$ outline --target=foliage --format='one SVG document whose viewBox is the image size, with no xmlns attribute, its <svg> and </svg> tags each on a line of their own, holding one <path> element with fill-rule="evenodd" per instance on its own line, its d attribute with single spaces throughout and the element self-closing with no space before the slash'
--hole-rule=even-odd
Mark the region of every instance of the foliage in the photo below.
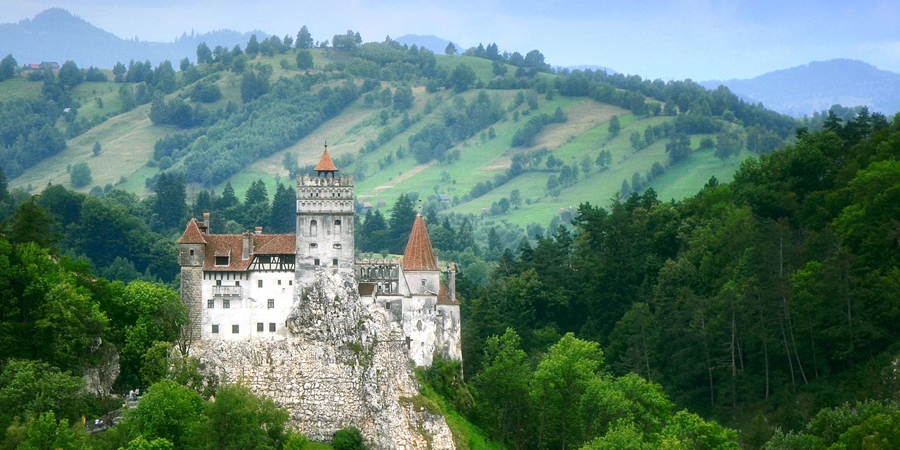
<svg viewBox="0 0 900 450">
<path fill-rule="evenodd" d="M 335 450 L 365 450 L 360 432 L 356 427 L 348 427 L 337 431 L 334 435 L 332 444 Z"/>
<path fill-rule="evenodd" d="M 46 413 L 54 414 L 58 417 L 75 421 L 82 407 L 84 379 L 65 373 L 46 363 L 40 361 L 8 359 L 0 374 L 0 425 L 4 430 L 16 420 L 25 421 L 31 418 L 36 418 Z"/>
</svg>

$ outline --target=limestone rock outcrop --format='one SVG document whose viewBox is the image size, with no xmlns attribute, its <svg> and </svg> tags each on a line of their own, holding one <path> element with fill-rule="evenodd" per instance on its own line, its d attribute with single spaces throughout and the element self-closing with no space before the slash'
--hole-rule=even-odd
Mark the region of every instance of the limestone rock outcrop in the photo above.
<svg viewBox="0 0 900 450">
<path fill-rule="evenodd" d="M 313 283 L 301 294 L 296 296 L 287 324 L 289 330 L 287 339 L 279 340 L 253 339 L 241 341 L 205 340 L 192 343 L 191 355 L 205 362 L 208 368 L 229 381 L 247 384 L 255 392 L 267 395 L 289 411 L 291 423 L 313 440 L 329 441 L 335 431 L 348 426 L 358 427 L 370 449 L 455 449 L 452 435 L 443 417 L 423 407 L 414 373 L 411 367 L 403 332 L 387 311 L 373 303 L 365 305 L 358 296 L 356 283 L 352 275 L 330 273 L 319 269 Z"/>
</svg>

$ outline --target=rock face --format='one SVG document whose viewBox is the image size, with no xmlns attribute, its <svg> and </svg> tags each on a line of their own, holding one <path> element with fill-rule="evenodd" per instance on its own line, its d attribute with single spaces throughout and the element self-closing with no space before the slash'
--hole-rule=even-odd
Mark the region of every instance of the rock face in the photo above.
<svg viewBox="0 0 900 450">
<path fill-rule="evenodd" d="M 292 424 L 313 440 L 326 441 L 331 439 L 334 432 L 349 425 L 359 428 L 370 449 L 455 449 L 451 433 L 442 416 L 427 410 L 419 397 L 418 387 L 408 359 L 407 344 L 401 329 L 383 308 L 365 306 L 358 296 L 355 279 L 349 274 L 331 274 L 319 269 L 314 281 L 295 302 L 288 320 L 288 338 L 283 340 L 254 339 L 243 341 L 196 341 L 190 352 L 228 380 L 247 384 L 255 392 L 267 395 L 289 411 Z"/>
</svg>

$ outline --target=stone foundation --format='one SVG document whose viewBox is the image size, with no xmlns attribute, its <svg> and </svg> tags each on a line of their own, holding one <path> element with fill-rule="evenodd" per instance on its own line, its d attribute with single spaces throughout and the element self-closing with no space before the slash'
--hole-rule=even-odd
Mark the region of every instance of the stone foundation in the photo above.
<svg viewBox="0 0 900 450">
<path fill-rule="evenodd" d="M 401 449 L 455 449 L 451 434 L 444 418 L 422 407 L 423 402 L 417 401 L 418 387 L 409 359 L 404 333 L 384 308 L 364 306 L 359 298 L 355 281 L 351 275 L 330 274 L 320 271 L 301 299 L 295 301 L 287 323 L 289 331 L 286 340 L 200 341 L 194 343 L 191 352 L 229 382 L 245 383 L 254 391 L 268 396 L 289 411 L 291 423 L 314 441 L 330 441 L 335 431 L 348 426 L 355 426 L 360 430 L 368 447 L 374 450 Z"/>
</svg>

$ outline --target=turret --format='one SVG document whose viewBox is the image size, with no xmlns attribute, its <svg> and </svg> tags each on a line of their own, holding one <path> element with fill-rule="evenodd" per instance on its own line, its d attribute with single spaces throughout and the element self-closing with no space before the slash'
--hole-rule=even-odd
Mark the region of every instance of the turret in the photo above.
<svg viewBox="0 0 900 450">
<path fill-rule="evenodd" d="M 302 288 L 312 281 L 316 270 L 327 270 L 352 274 L 354 267 L 355 248 L 354 243 L 354 224 L 355 218 L 353 180 L 353 176 L 337 176 L 338 170 L 330 156 L 326 147 L 315 169 L 317 176 L 299 176 L 297 186 L 296 259 L 296 273 L 297 285 Z"/>
</svg>

